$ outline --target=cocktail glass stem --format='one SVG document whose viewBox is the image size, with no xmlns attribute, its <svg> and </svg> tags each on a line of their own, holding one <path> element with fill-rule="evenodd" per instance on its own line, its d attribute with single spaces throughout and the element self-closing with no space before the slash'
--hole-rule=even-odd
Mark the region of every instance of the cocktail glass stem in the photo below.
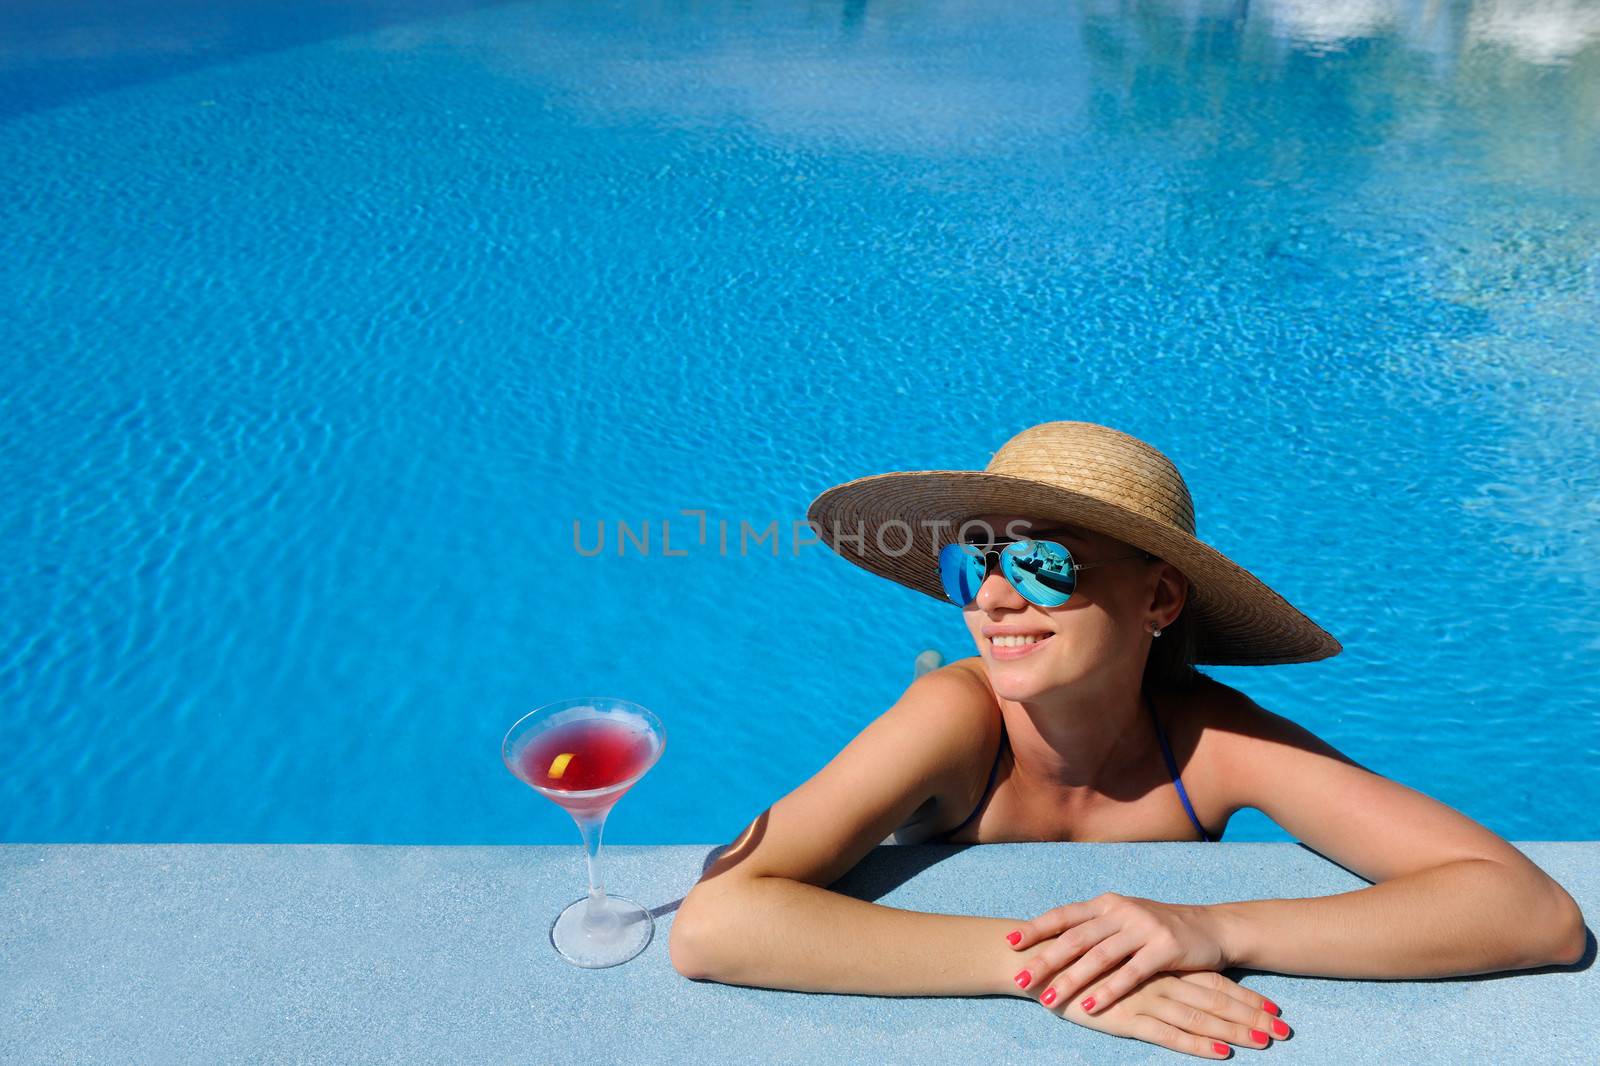
<svg viewBox="0 0 1600 1066">
<path fill-rule="evenodd" d="M 605 907 L 606 893 L 601 875 L 600 858 L 602 838 L 608 810 L 595 815 L 573 815 L 584 843 L 589 887 L 588 901 L 583 924 L 591 929 L 604 924 L 609 914 Z"/>
</svg>

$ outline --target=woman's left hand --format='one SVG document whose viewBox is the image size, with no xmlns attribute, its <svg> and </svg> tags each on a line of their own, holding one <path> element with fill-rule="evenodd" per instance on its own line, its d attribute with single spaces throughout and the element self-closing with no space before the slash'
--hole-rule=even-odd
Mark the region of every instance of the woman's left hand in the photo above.
<svg viewBox="0 0 1600 1066">
<path fill-rule="evenodd" d="M 1091 900 L 1059 906 L 1019 926 L 1007 938 L 1019 955 L 1031 951 L 1026 961 L 1014 981 L 1049 1005 L 1080 999 L 1084 1011 L 1094 1015 L 1160 971 L 1223 970 L 1230 965 L 1212 914 L 1203 906 L 1172 904 L 1107 892 Z"/>
</svg>

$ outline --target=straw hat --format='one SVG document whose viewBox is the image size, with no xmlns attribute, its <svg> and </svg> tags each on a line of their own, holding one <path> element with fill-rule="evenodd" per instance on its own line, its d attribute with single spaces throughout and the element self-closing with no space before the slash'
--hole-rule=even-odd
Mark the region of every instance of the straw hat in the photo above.
<svg viewBox="0 0 1600 1066">
<path fill-rule="evenodd" d="M 821 540 L 850 562 L 947 603 L 938 573 L 937 552 L 956 538 L 959 523 L 982 514 L 1009 514 L 1074 523 L 1154 554 L 1180 570 L 1194 586 L 1183 610 L 1196 628 L 1198 664 L 1260 665 L 1321 660 L 1340 653 L 1340 643 L 1255 576 L 1195 536 L 1194 507 L 1186 483 L 1173 463 L 1157 449 L 1123 432 L 1088 422 L 1060 421 L 1033 426 L 1012 437 L 982 470 L 892 472 L 856 479 L 825 490 L 808 507 L 808 517 Z"/>
</svg>

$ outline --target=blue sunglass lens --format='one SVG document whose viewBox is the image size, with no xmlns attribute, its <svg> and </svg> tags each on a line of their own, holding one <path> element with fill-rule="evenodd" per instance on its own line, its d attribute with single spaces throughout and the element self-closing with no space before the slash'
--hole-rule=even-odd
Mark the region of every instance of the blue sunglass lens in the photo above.
<svg viewBox="0 0 1600 1066">
<path fill-rule="evenodd" d="M 974 549 L 959 543 L 950 543 L 942 549 L 939 556 L 939 566 L 941 579 L 945 593 L 956 605 L 964 607 L 973 601 L 984 577 L 985 558 Z"/>
<path fill-rule="evenodd" d="M 1070 553 L 1063 545 L 1052 541 L 1034 541 L 1024 540 L 1008 545 L 1001 553 L 1002 572 L 1026 599 L 1040 606 L 1053 607 L 1066 603 L 1076 587 L 1076 573 Z"/>
</svg>

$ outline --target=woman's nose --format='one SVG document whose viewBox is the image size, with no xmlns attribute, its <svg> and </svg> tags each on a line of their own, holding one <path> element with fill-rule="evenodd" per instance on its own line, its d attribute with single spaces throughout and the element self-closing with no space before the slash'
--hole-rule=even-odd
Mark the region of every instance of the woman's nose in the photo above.
<svg viewBox="0 0 1600 1066">
<path fill-rule="evenodd" d="M 990 612 L 999 609 L 1024 607 L 1027 602 L 996 566 L 989 572 L 981 583 L 975 600 L 980 609 Z"/>
</svg>

